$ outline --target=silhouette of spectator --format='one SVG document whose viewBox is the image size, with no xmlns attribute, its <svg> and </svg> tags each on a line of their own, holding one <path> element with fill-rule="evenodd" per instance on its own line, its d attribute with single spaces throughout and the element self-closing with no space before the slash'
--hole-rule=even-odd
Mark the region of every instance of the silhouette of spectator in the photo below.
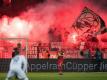
<svg viewBox="0 0 107 80">
<path fill-rule="evenodd" d="M 102 53 L 99 48 L 96 48 L 95 51 L 95 60 L 97 64 L 95 71 L 100 71 L 100 65 L 103 60 L 103 56 Z"/>
</svg>

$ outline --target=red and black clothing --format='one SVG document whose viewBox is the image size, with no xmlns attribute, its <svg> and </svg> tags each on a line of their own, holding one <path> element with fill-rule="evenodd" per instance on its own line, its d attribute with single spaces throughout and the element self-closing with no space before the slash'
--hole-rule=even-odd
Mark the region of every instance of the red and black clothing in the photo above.
<svg viewBox="0 0 107 80">
<path fill-rule="evenodd" d="M 62 72 L 62 65 L 64 61 L 63 54 L 64 56 L 64 52 L 63 51 L 59 51 L 61 52 L 58 52 L 58 58 L 57 62 L 58 66 L 58 71 L 61 72 Z"/>
</svg>

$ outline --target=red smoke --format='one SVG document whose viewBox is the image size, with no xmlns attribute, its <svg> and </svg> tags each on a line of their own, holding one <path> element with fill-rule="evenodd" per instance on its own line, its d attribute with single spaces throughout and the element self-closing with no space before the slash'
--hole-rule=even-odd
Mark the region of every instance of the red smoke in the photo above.
<svg viewBox="0 0 107 80">
<path fill-rule="evenodd" d="M 47 0 L 47 2 L 35 6 L 22 13 L 20 15 L 13 18 L 11 18 L 7 16 L 1 18 L 0 23 L 0 36 L 3 37 L 27 37 L 32 41 L 38 41 L 49 42 L 49 38 L 51 38 L 48 36 L 48 32 L 51 26 L 56 27 L 58 27 L 55 29 L 58 29 L 60 33 L 61 34 L 63 35 L 64 29 L 68 30 L 68 32 L 72 33 L 72 29 L 71 27 L 74 22 L 81 12 L 84 7 L 86 6 L 93 10 L 94 11 L 103 18 L 106 23 L 107 19 L 106 12 L 101 9 L 97 6 L 96 6 L 88 1 L 89 0 Z M 14 12 L 13 13 L 14 15 Z"/>
</svg>

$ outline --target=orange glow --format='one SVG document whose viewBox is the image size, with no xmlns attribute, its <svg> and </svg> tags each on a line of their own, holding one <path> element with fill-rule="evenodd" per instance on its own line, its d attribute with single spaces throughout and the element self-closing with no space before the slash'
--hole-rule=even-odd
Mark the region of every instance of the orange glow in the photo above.
<svg viewBox="0 0 107 80">
<path fill-rule="evenodd" d="M 75 33 L 71 34 L 68 36 L 68 42 L 76 44 L 78 42 L 77 39 L 78 35 Z"/>
</svg>

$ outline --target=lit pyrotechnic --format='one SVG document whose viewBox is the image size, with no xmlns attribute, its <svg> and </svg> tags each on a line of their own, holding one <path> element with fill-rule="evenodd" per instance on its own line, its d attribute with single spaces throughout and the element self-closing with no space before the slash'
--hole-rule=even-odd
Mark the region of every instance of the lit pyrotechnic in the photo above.
<svg viewBox="0 0 107 80">
<path fill-rule="evenodd" d="M 74 33 L 72 35 L 71 33 L 68 37 L 68 42 L 75 44 L 79 42 L 77 41 L 78 37 L 78 34 Z"/>
</svg>

